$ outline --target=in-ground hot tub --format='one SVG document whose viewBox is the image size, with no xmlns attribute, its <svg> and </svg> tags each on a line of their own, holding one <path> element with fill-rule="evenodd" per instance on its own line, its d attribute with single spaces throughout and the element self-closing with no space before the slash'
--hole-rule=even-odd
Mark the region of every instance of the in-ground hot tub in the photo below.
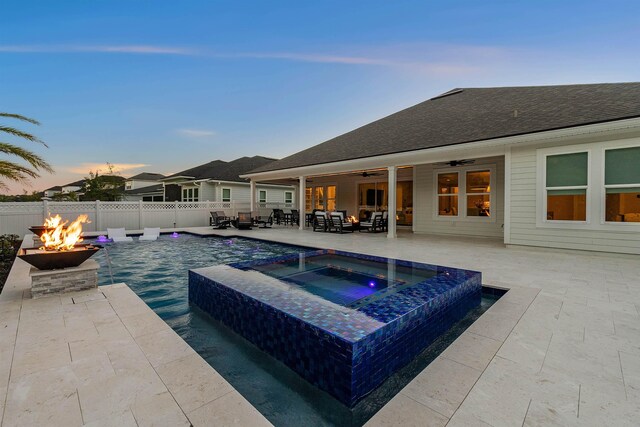
<svg viewBox="0 0 640 427">
<path fill-rule="evenodd" d="M 387 378 L 410 361 L 469 311 L 481 303 L 481 273 L 471 271 L 331 250 L 319 250 L 268 259 L 197 269 L 189 272 L 189 301 L 231 328 L 261 349 L 281 361 L 307 380 L 351 407 L 368 394 Z"/>
</svg>

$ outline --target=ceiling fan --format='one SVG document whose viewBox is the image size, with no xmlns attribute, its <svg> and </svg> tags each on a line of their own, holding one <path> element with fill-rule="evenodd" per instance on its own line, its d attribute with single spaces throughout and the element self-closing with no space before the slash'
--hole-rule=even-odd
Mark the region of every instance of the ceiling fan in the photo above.
<svg viewBox="0 0 640 427">
<path fill-rule="evenodd" d="M 472 164 L 476 161 L 472 159 L 463 159 L 459 160 L 454 160 L 446 162 L 439 163 L 439 164 L 444 165 L 448 165 L 452 167 L 470 164 Z"/>
<path fill-rule="evenodd" d="M 371 172 L 367 172 L 365 171 L 360 174 L 363 178 L 375 176 L 381 175 L 381 173 Z"/>
</svg>

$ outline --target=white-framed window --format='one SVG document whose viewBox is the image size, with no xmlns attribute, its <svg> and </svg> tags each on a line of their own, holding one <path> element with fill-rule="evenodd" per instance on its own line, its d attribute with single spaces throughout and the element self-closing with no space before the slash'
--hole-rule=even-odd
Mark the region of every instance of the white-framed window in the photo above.
<svg viewBox="0 0 640 427">
<path fill-rule="evenodd" d="M 285 204 L 292 204 L 293 202 L 293 192 L 289 191 L 285 191 L 284 194 L 284 200 Z"/>
<path fill-rule="evenodd" d="M 231 202 L 232 195 L 232 191 L 231 188 L 222 188 L 222 202 Z"/>
<path fill-rule="evenodd" d="M 607 231 L 623 229 L 627 232 L 640 232 L 640 152 L 640 137 L 620 140 L 595 142 L 569 146 L 543 148 L 537 149 L 537 191 L 536 206 L 537 211 L 536 227 L 583 229 Z"/>
<path fill-rule="evenodd" d="M 258 195 L 258 202 L 261 203 L 266 203 L 267 201 L 267 190 L 259 190 Z"/>
<path fill-rule="evenodd" d="M 604 170 L 603 201 L 604 223 L 640 223 L 640 146 L 609 148 L 604 148 Z"/>
<path fill-rule="evenodd" d="M 590 191 L 589 184 L 589 171 L 590 155 L 589 151 L 579 151 L 554 154 L 545 154 L 544 159 L 544 211 L 546 215 L 545 221 L 557 221 L 581 222 L 586 223 L 589 218 L 588 200 Z"/>
<path fill-rule="evenodd" d="M 495 165 L 480 165 L 478 166 L 441 169 L 434 171 L 435 196 L 434 205 L 434 217 L 438 219 L 480 221 L 495 221 L 495 187 L 494 183 L 495 177 Z"/>
<path fill-rule="evenodd" d="M 182 191 L 182 201 L 185 202 L 195 202 L 199 201 L 199 188 L 195 187 L 191 187 L 189 188 L 183 188 Z"/>
<path fill-rule="evenodd" d="M 439 216 L 452 216 L 457 217 L 459 214 L 459 172 L 443 172 L 437 174 L 437 189 L 438 199 L 437 210 Z"/>
<path fill-rule="evenodd" d="M 306 187 L 305 192 L 305 208 L 308 213 L 315 209 L 319 210 L 332 211 L 336 211 L 337 195 L 337 186 L 334 184 L 327 184 L 325 185 L 319 185 L 311 187 Z"/>
</svg>

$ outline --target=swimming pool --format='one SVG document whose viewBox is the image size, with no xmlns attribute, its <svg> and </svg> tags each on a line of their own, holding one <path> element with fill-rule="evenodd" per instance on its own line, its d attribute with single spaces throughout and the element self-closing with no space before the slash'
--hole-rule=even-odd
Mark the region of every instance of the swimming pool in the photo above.
<svg viewBox="0 0 640 427">
<path fill-rule="evenodd" d="M 363 424 L 406 385 L 497 300 L 498 296 L 491 293 L 483 293 L 480 307 L 470 311 L 467 316 L 442 335 L 430 346 L 351 409 L 309 383 L 283 364 L 259 349 L 220 322 L 188 303 L 188 269 L 246 260 L 254 260 L 289 254 L 298 254 L 309 249 L 240 238 L 205 238 L 183 234 L 177 240 L 163 234 L 158 241 L 141 244 L 105 244 L 105 250 L 93 256 L 102 265 L 99 274 L 100 284 L 112 284 L 107 258 L 111 259 L 113 282 L 125 282 L 193 348 L 263 414 L 275 425 L 317 425 L 358 426 Z"/>
</svg>

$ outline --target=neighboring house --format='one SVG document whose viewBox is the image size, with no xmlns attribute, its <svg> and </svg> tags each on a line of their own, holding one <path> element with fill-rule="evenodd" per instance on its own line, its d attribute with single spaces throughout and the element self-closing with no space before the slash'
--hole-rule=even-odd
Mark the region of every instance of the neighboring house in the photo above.
<svg viewBox="0 0 640 427">
<path fill-rule="evenodd" d="M 61 191 L 62 194 L 67 194 L 73 192 L 80 194 L 79 192 L 83 189 L 85 181 L 86 180 L 80 180 L 62 186 Z"/>
<path fill-rule="evenodd" d="M 47 189 L 43 191 L 44 196 L 49 198 L 53 196 L 62 192 L 62 186 L 55 186 Z"/>
<path fill-rule="evenodd" d="M 128 201 L 165 201 L 164 194 L 164 184 L 160 181 L 166 177 L 161 174 L 144 172 L 125 179 L 125 192 L 124 199 Z"/>
<path fill-rule="evenodd" d="M 310 148 L 253 170 L 245 175 L 258 185 L 261 181 L 299 183 L 305 209 L 345 209 L 362 218 L 375 209 L 397 213 L 389 216 L 389 237 L 395 237 L 398 224 L 410 224 L 414 233 L 500 238 L 508 244 L 640 254 L 640 82 L 581 85 L 455 89 Z"/>
<path fill-rule="evenodd" d="M 52 197 L 58 194 L 68 194 L 72 192 L 77 193 L 75 194 L 81 195 L 81 191 L 84 185 L 84 180 L 77 181 L 60 186 L 55 186 L 44 190 L 44 197 Z"/>
<path fill-rule="evenodd" d="M 184 202 L 201 201 L 242 202 L 251 202 L 251 188 L 249 180 L 239 176 L 253 169 L 272 163 L 275 159 L 259 156 L 252 157 L 243 157 L 229 162 L 217 160 L 185 170 L 167 177 L 162 180 L 166 185 L 173 184 L 180 186 L 180 200 Z M 265 208 L 271 204 L 277 203 L 286 206 L 293 206 L 295 202 L 295 188 L 290 185 L 263 183 L 256 187 L 255 199 L 259 206 Z"/>
</svg>

